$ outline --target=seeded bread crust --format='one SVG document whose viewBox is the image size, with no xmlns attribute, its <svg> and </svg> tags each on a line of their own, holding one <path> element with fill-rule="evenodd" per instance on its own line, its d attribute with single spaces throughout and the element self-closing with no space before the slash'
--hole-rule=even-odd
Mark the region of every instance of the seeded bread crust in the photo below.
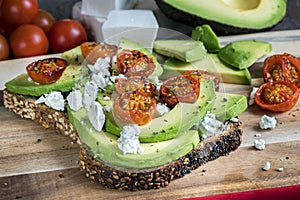
<svg viewBox="0 0 300 200">
<path fill-rule="evenodd" d="M 28 96 L 19 95 L 19 94 L 12 93 L 5 89 L 3 92 L 3 101 L 4 106 L 21 117 L 21 118 L 30 119 L 42 125 L 43 127 L 53 129 L 65 136 L 69 137 L 72 141 L 72 142 L 81 144 L 77 131 L 75 129 L 69 121 L 66 112 L 57 111 L 43 104 L 34 104 L 36 98 Z"/>
<path fill-rule="evenodd" d="M 80 170 L 84 172 L 92 181 L 99 182 L 108 188 L 122 190 L 129 190 L 131 191 L 157 189 L 168 186 L 171 181 L 182 177 L 201 166 L 210 161 L 218 158 L 221 156 L 227 156 L 231 152 L 237 149 L 240 145 L 242 141 L 242 133 L 241 122 L 229 122 L 230 128 L 219 135 L 208 138 L 200 142 L 198 146 L 184 156 L 165 165 L 153 168 L 145 169 L 130 169 L 112 166 L 94 157 L 87 147 L 81 143 L 77 132 L 68 120 L 67 113 L 54 110 L 42 104 L 35 104 L 34 102 L 36 99 L 32 97 L 15 94 L 4 89 L 3 94 L 4 106 L 10 110 L 23 118 L 30 119 L 40 124 L 44 127 L 53 129 L 65 136 L 70 137 L 72 141 L 80 144 L 79 165 Z"/>
</svg>

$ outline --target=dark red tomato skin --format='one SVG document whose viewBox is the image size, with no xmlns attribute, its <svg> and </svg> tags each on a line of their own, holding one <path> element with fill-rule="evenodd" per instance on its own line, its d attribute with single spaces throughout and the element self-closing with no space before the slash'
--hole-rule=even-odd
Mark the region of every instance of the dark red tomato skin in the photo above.
<svg viewBox="0 0 300 200">
<path fill-rule="evenodd" d="M 35 25 L 30 24 L 26 24 L 20 26 L 12 32 L 9 38 L 9 43 L 13 54 L 16 58 L 27 57 L 32 56 L 43 55 L 47 53 L 49 48 L 49 43 L 48 39 L 46 35 L 42 29 Z"/>
<path fill-rule="evenodd" d="M 50 44 L 50 49 L 52 53 L 60 53 L 71 49 L 82 44 L 82 43 L 87 41 L 87 36 L 86 32 L 84 28 L 80 23 L 75 20 L 67 19 L 63 19 L 65 20 L 61 20 L 54 23 L 48 32 L 48 36 Z"/>
<path fill-rule="evenodd" d="M 45 59 L 36 61 L 29 64 L 26 68 L 27 73 L 32 80 L 38 83 L 43 84 L 48 84 L 53 83 L 59 80 L 67 66 L 67 61 L 63 59 L 59 58 L 47 58 Z"/>
<path fill-rule="evenodd" d="M 36 16 L 31 23 L 38 26 L 43 29 L 46 34 L 55 22 L 53 15 L 45 10 L 41 9 L 39 9 L 37 14 Z"/>
<path fill-rule="evenodd" d="M 284 112 L 289 110 L 293 107 L 294 107 L 298 100 L 299 96 L 299 89 L 293 84 L 289 82 L 283 81 L 274 81 L 270 82 L 267 82 L 260 86 L 256 93 L 255 92 L 254 99 L 256 104 L 263 109 L 268 110 L 274 112 Z M 265 89 L 270 88 L 276 84 L 281 84 L 290 88 L 292 92 L 293 90 L 293 94 L 284 94 L 283 92 L 282 96 L 285 96 L 286 100 L 282 102 L 274 103 L 266 102 L 268 101 L 264 100 L 263 93 Z"/>
<path fill-rule="evenodd" d="M 10 50 L 9 51 L 9 46 L 8 42 L 5 37 L 1 34 L 0 35 L 0 61 L 3 60 L 4 60 L 8 59 Z"/>
<path fill-rule="evenodd" d="M 38 11 L 39 5 L 37 0 L 4 0 L 2 1 L 1 10 L 2 18 L 5 22 L 8 25 L 16 27 L 21 25 L 30 23 L 35 17 L 37 15 Z"/>
</svg>

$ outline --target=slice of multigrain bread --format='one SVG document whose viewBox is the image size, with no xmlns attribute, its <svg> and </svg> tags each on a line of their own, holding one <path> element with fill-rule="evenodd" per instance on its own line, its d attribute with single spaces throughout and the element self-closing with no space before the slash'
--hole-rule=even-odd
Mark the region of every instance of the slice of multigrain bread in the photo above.
<svg viewBox="0 0 300 200">
<path fill-rule="evenodd" d="M 23 118 L 31 119 L 39 123 L 46 128 L 51 128 L 64 135 L 70 137 L 72 141 L 80 144 L 79 167 L 92 181 L 102 183 L 105 187 L 122 190 L 129 190 L 133 191 L 138 190 L 142 190 L 157 189 L 168 186 L 171 181 L 182 177 L 209 161 L 219 158 L 221 156 L 227 156 L 231 152 L 237 149 L 240 145 L 242 141 L 242 135 L 241 122 L 229 122 L 229 128 L 221 134 L 219 135 L 208 138 L 200 142 L 198 146 L 184 156 L 178 159 L 164 165 L 145 169 L 131 169 L 113 166 L 94 157 L 88 147 L 81 143 L 77 132 L 70 123 L 67 117 L 67 113 L 54 110 L 42 104 L 34 104 L 35 99 L 31 97 L 15 94 L 4 89 L 3 94 L 4 106 Z"/>
</svg>

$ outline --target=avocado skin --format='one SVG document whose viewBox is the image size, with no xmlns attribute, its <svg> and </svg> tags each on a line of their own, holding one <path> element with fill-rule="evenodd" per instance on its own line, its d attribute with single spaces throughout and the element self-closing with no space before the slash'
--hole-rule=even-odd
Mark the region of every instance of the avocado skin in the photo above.
<svg viewBox="0 0 300 200">
<path fill-rule="evenodd" d="M 276 24 L 271 25 L 267 27 L 259 29 L 235 27 L 230 25 L 224 24 L 214 21 L 209 20 L 187 13 L 175 8 L 168 4 L 163 1 L 165 0 L 155 0 L 156 3 L 160 10 L 168 17 L 174 20 L 190 26 L 195 27 L 205 24 L 209 25 L 218 35 L 229 35 L 240 34 L 253 33 L 263 31 L 267 31 L 273 28 L 274 27 L 283 20 L 283 18 Z"/>
</svg>

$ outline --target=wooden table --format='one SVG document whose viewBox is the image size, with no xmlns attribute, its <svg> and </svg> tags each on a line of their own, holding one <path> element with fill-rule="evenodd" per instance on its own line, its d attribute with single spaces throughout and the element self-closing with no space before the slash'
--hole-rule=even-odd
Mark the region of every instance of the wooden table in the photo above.
<svg viewBox="0 0 300 200">
<path fill-rule="evenodd" d="M 99 184 L 91 183 L 84 173 L 79 171 L 77 163 L 79 152 L 79 146 L 70 142 L 69 138 L 60 135 L 51 130 L 47 130 L 31 121 L 22 119 L 1 106 L 0 111 L 0 199 L 90 199 L 94 198 L 101 199 L 175 199 L 241 191 L 254 190 L 300 184 L 300 99 L 298 103 L 291 111 L 279 114 L 263 111 L 255 105 L 249 107 L 240 117 L 243 123 L 243 143 L 239 149 L 227 156 L 208 163 L 182 178 L 174 181 L 168 187 L 157 190 L 132 192 L 107 189 Z M 273 53 L 288 52 L 300 57 L 300 30 L 298 31 L 274 32 L 228 37 L 222 37 L 221 41 L 223 45 L 233 40 L 254 38 L 271 42 L 273 46 Z M 269 130 L 260 130 L 258 123 L 263 114 L 276 117 L 277 125 L 275 129 Z M 239 93 L 248 96 L 252 86 L 225 84 L 225 92 Z M 253 85 L 258 85 L 262 82 L 261 75 L 262 62 L 258 62 L 250 68 L 253 76 Z M 259 138 L 254 136 L 258 132 L 266 142 L 266 149 L 261 151 L 257 150 L 253 147 L 254 140 Z M 14 62 L 15 65 L 24 65 L 22 58 L 19 62 L 11 61 L 0 63 L 0 69 Z M 261 169 L 267 161 L 271 163 L 271 169 L 265 172 Z M 282 173 L 276 170 L 283 167 Z M 1 75 L 2 82 L 5 75 Z"/>
</svg>

